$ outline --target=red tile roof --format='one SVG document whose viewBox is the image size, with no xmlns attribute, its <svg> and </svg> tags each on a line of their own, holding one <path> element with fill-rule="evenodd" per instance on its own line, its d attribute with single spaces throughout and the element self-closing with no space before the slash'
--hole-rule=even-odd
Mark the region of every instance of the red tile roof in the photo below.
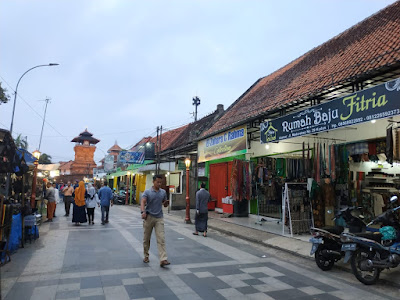
<svg viewBox="0 0 400 300">
<path fill-rule="evenodd" d="M 161 152 L 171 147 L 169 146 L 176 141 L 184 130 L 186 129 L 189 124 L 177 128 L 169 131 L 167 131 L 162 133 L 161 138 Z M 149 142 L 152 143 L 156 143 L 157 141 L 157 137 L 153 137 Z M 159 152 L 158 151 L 156 146 L 155 153 Z"/>
<path fill-rule="evenodd" d="M 121 151 L 122 149 L 119 145 L 118 146 L 116 141 L 115 143 L 108 151 L 109 154 L 111 151 Z"/>
<path fill-rule="evenodd" d="M 375 72 L 384 67 L 400 65 L 400 2 L 398 1 L 352 27 L 321 45 L 315 48 L 271 74 L 259 80 L 245 93 L 229 107 L 224 115 L 208 130 L 203 133 L 203 137 L 209 136 L 218 132 L 232 127 L 249 119 L 260 117 L 271 111 L 296 100 L 309 98 L 332 86 L 352 82 L 356 78 L 369 73 Z"/>
<path fill-rule="evenodd" d="M 132 151 L 136 149 L 136 147 L 140 146 L 141 145 L 145 144 L 151 140 L 153 138 L 150 136 L 146 137 L 144 137 L 130 149 Z"/>
</svg>

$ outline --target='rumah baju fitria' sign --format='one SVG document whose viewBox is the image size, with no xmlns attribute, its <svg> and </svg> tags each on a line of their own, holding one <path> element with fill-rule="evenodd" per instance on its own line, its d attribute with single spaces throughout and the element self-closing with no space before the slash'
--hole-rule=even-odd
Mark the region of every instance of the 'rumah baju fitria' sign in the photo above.
<svg viewBox="0 0 400 300">
<path fill-rule="evenodd" d="M 243 154 L 247 152 L 247 126 L 241 126 L 201 141 L 198 144 L 198 162 L 203 162 L 217 159 L 225 157 L 233 156 Z"/>
<path fill-rule="evenodd" d="M 351 94 L 310 108 L 303 111 L 287 115 L 261 124 L 261 143 L 273 142 L 320 132 L 327 131 L 373 120 L 385 118 L 400 114 L 400 78 L 374 87 Z"/>
</svg>

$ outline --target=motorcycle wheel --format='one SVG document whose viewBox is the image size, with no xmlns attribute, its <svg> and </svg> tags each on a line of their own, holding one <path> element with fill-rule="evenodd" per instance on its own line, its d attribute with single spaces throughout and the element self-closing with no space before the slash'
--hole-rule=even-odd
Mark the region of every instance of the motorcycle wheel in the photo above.
<svg viewBox="0 0 400 300">
<path fill-rule="evenodd" d="M 365 266 L 368 259 L 372 258 L 373 254 L 365 249 L 356 250 L 351 259 L 351 265 L 353 273 L 358 280 L 362 283 L 366 285 L 370 285 L 375 284 L 378 280 L 380 275 L 381 269 L 377 268 L 369 267 Z"/>
<path fill-rule="evenodd" d="M 315 253 L 315 260 L 317 265 L 321 270 L 326 271 L 330 270 L 333 268 L 335 260 L 325 258 L 322 254 L 323 249 L 324 250 L 328 248 L 327 247 L 323 245 L 320 245 Z"/>
</svg>

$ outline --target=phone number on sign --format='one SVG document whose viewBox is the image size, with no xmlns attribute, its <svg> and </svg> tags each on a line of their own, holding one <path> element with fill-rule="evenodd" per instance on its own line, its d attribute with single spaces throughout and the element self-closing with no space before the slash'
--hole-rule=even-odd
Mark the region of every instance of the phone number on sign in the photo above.
<svg viewBox="0 0 400 300">
<path fill-rule="evenodd" d="M 391 116 L 400 114 L 400 109 L 394 109 L 389 111 L 376 114 L 368 116 L 364 119 L 369 120 L 370 120 L 382 118 Z"/>
</svg>

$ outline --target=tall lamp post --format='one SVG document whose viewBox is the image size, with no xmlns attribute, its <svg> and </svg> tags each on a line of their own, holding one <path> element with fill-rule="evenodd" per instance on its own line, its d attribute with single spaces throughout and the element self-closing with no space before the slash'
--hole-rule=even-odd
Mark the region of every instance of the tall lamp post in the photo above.
<svg viewBox="0 0 400 300">
<path fill-rule="evenodd" d="M 14 96 L 14 100 L 12 114 L 10 129 L 10 134 L 12 134 L 14 118 L 15 109 L 17 96 L 17 92 L 19 84 L 21 80 L 24 76 L 26 74 L 30 71 L 36 68 L 43 67 L 53 66 L 57 66 L 60 64 L 54 63 L 50 63 L 48 64 L 38 65 L 29 69 L 25 72 L 22 74 L 17 83 Z"/>
<path fill-rule="evenodd" d="M 190 215 L 190 205 L 189 186 L 189 170 L 191 162 L 192 161 L 188 158 L 185 159 L 186 171 L 186 212 L 185 223 L 187 224 L 191 224 Z"/>
<path fill-rule="evenodd" d="M 30 202 L 31 206 L 31 208 L 33 208 L 35 207 L 36 197 L 36 192 L 37 176 L 37 172 L 39 161 L 40 156 L 41 154 L 39 150 L 36 150 L 32 153 L 36 160 L 34 163 L 34 169 L 32 185 L 32 190 Z"/>
</svg>

